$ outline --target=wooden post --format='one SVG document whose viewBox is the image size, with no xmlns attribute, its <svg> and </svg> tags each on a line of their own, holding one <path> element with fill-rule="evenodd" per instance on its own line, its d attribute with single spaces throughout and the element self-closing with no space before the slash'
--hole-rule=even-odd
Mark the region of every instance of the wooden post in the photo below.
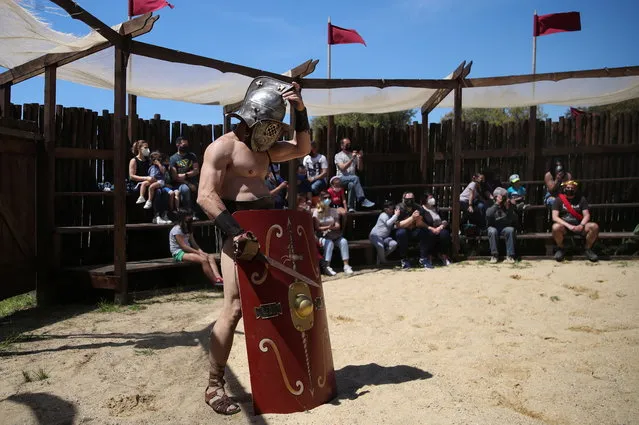
<svg viewBox="0 0 639 425">
<path fill-rule="evenodd" d="M 297 169 L 298 159 L 293 159 L 288 162 L 288 205 L 290 210 L 295 210 L 297 206 L 297 192 L 298 194 L 297 185 Z M 291 128 L 295 129 L 295 117 L 294 108 L 291 104 L 290 111 L 290 122 Z"/>
<path fill-rule="evenodd" d="M 428 154 L 429 152 L 429 145 L 428 122 L 428 113 L 423 111 L 421 113 L 422 122 L 421 127 L 421 135 L 420 158 L 420 168 L 422 180 L 423 183 L 432 183 L 432 169 L 429 162 L 430 158 Z"/>
<path fill-rule="evenodd" d="M 0 117 L 11 117 L 11 83 L 7 83 L 7 84 L 0 86 Z"/>
<path fill-rule="evenodd" d="M 128 285 L 126 267 L 126 189 L 125 185 L 126 169 L 127 136 L 126 115 L 126 73 L 128 53 L 116 47 L 115 52 L 114 99 L 114 159 L 113 163 L 115 191 L 114 198 L 114 272 L 119 284 L 115 299 L 117 304 L 128 304 Z"/>
<path fill-rule="evenodd" d="M 528 137 L 528 142 L 527 175 L 525 176 L 525 180 L 537 180 L 536 174 L 539 170 L 538 162 L 541 160 L 541 145 L 538 141 L 536 136 L 537 118 L 537 106 L 531 106 L 529 110 Z"/>
<path fill-rule="evenodd" d="M 334 116 L 330 115 L 332 116 L 328 116 L 327 123 L 327 135 L 326 156 L 328 164 L 328 173 L 327 180 L 330 180 L 330 177 L 336 175 L 335 165 L 334 161 L 335 151 L 335 129 Z"/>
<path fill-rule="evenodd" d="M 463 135 L 462 120 L 462 90 L 461 81 L 458 80 L 458 84 L 454 91 L 454 109 L 453 132 L 453 148 L 452 152 L 453 162 L 453 172 L 452 205 L 452 226 L 453 258 L 458 258 L 460 249 L 460 220 L 461 222 L 459 195 L 460 197 L 461 173 L 462 164 L 461 159 L 461 148 Z"/>
<path fill-rule="evenodd" d="M 129 146 L 136 142 L 138 138 L 138 133 L 137 129 L 138 125 L 137 104 L 137 95 L 128 95 L 128 130 Z"/>
<path fill-rule="evenodd" d="M 46 67 L 45 72 L 44 99 L 44 142 L 38 143 L 37 158 L 36 202 L 37 242 L 36 257 L 37 265 L 36 296 L 38 306 L 50 305 L 54 302 L 55 290 L 52 274 L 57 256 L 54 251 L 54 241 L 53 237 L 55 224 L 55 200 L 54 196 L 55 186 L 55 149 L 56 127 L 55 117 L 56 103 L 56 85 L 57 69 L 55 65 Z"/>
</svg>

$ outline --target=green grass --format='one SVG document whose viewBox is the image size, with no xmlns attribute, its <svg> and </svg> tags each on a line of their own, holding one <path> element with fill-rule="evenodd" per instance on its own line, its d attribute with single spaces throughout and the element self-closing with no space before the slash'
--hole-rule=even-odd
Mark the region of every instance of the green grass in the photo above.
<svg viewBox="0 0 639 425">
<path fill-rule="evenodd" d="M 551 296 L 550 299 L 552 302 L 556 302 L 560 300 L 561 299 L 557 296 Z"/>
<path fill-rule="evenodd" d="M 5 340 L 0 341 L 0 351 L 6 350 L 10 348 L 12 345 L 17 343 L 22 342 L 28 339 L 28 335 L 19 333 L 12 333 L 4 339 Z"/>
<path fill-rule="evenodd" d="M 155 351 L 153 349 L 147 348 L 145 349 L 136 349 L 135 352 L 136 355 L 148 356 L 155 355 Z"/>
<path fill-rule="evenodd" d="M 101 313 L 126 312 L 136 312 L 141 311 L 147 309 L 147 307 L 143 305 L 138 304 L 134 304 L 126 306 L 121 306 L 109 301 L 102 300 L 97 303 L 97 311 Z"/>
<path fill-rule="evenodd" d="M 519 261 L 512 264 L 511 267 L 517 269 L 532 268 L 533 266 L 530 262 L 526 261 Z"/>
<path fill-rule="evenodd" d="M 50 376 L 48 374 L 43 368 L 39 368 L 36 372 L 31 373 L 27 371 L 22 370 L 22 374 L 24 378 L 24 382 L 27 383 L 35 381 L 40 381 L 44 380 L 49 379 Z"/>
<path fill-rule="evenodd" d="M 28 309 L 36 306 L 36 297 L 34 292 L 30 292 L 25 294 L 19 295 L 0 301 L 0 318 L 8 316 L 18 311 Z"/>
<path fill-rule="evenodd" d="M 22 374 L 24 378 L 24 382 L 27 383 L 32 382 L 33 380 L 31 376 L 28 371 L 24 371 L 23 369 Z"/>
<path fill-rule="evenodd" d="M 39 368 L 35 375 L 37 380 L 45 380 L 49 378 L 49 376 L 46 371 L 42 368 Z"/>
</svg>

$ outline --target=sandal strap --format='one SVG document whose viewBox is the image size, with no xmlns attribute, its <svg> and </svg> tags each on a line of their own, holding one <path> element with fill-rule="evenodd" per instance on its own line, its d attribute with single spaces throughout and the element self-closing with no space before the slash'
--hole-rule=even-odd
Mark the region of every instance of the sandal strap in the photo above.
<svg viewBox="0 0 639 425">
<path fill-rule="evenodd" d="M 240 406 L 224 393 L 221 395 L 218 394 L 219 389 L 217 389 L 209 393 L 205 391 L 205 402 L 217 413 L 227 415 L 231 415 L 236 413 L 240 411 Z M 208 392 L 209 387 L 207 387 Z"/>
</svg>

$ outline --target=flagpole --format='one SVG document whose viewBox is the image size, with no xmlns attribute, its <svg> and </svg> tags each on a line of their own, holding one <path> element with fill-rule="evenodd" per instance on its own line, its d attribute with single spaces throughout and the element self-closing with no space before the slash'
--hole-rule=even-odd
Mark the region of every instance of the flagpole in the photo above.
<svg viewBox="0 0 639 425">
<path fill-rule="evenodd" d="M 327 138 L 326 155 L 328 160 L 329 166 L 329 175 L 333 175 L 335 173 L 334 166 L 334 162 L 330 159 L 334 154 L 333 150 L 335 141 L 334 140 L 334 118 L 332 114 L 327 117 Z M 327 36 L 327 79 L 331 79 L 331 44 Z M 331 106 L 331 90 L 329 87 L 328 92 L 328 101 L 329 109 Z M 327 30 L 330 31 L 331 18 L 328 15 L 328 21 Z"/>
<path fill-rule="evenodd" d="M 331 79 L 331 45 L 329 41 L 327 44 L 327 79 Z M 330 29 L 331 19 L 329 15 L 328 20 L 328 25 L 330 31 Z M 330 90 L 329 93 L 330 95 Z"/>
<path fill-rule="evenodd" d="M 532 74 L 535 75 L 536 73 L 536 64 L 537 42 L 537 37 L 535 33 L 536 28 L 535 28 L 533 32 L 533 43 L 532 64 Z M 535 81 L 533 81 L 532 91 L 533 97 L 533 101 L 535 97 Z M 536 27 L 536 18 L 537 14 L 537 13 L 535 9 L 534 14 L 534 19 L 533 21 Z"/>
</svg>

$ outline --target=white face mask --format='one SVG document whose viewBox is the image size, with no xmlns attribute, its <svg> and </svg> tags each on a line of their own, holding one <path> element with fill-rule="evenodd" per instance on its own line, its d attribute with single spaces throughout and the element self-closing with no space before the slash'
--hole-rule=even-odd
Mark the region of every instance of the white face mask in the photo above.
<svg viewBox="0 0 639 425">
<path fill-rule="evenodd" d="M 432 207 L 433 206 L 435 206 L 436 202 L 435 198 L 429 198 L 427 202 L 428 205 Z"/>
<path fill-rule="evenodd" d="M 141 152 L 144 157 L 148 157 L 150 154 L 150 150 L 147 148 L 142 148 Z"/>
</svg>

